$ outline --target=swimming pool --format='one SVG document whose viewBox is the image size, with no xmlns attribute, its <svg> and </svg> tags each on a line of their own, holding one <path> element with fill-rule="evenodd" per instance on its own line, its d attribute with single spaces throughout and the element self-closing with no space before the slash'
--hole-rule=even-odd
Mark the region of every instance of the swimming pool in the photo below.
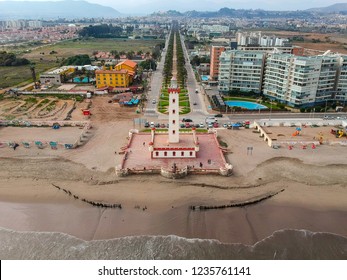
<svg viewBox="0 0 347 280">
<path fill-rule="evenodd" d="M 249 110 L 258 110 L 267 109 L 269 108 L 265 106 L 254 102 L 242 101 L 235 100 L 233 101 L 225 101 L 225 104 L 229 106 L 230 107 L 240 107 L 245 108 Z"/>
<path fill-rule="evenodd" d="M 210 76 L 206 75 L 201 75 L 201 80 L 204 81 L 208 81 Z"/>
</svg>

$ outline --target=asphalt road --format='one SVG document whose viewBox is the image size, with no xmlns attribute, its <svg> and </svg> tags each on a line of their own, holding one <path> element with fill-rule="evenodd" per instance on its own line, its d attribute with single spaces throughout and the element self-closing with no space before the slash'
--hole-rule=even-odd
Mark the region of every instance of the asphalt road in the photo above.
<svg viewBox="0 0 347 280">
<path fill-rule="evenodd" d="M 206 109 L 206 105 L 208 102 L 204 90 L 198 82 L 196 81 L 193 69 L 189 61 L 188 53 L 184 43 L 184 39 L 181 35 L 182 46 L 186 61 L 186 67 L 188 75 L 187 86 L 191 108 L 191 113 L 184 115 L 182 115 L 180 119 L 184 118 L 188 118 L 192 119 L 194 123 L 204 122 L 208 116 L 214 116 L 213 114 L 209 114 Z M 219 123 L 221 124 L 229 122 L 235 122 L 248 120 L 251 121 L 263 119 L 263 120 L 280 119 L 308 119 L 319 118 L 323 119 L 323 117 L 327 115 L 335 118 L 347 118 L 347 113 L 333 113 L 329 112 L 319 113 L 283 113 L 254 111 L 253 113 L 245 113 L 223 114 L 222 118 L 217 118 Z M 149 120 L 161 123 L 167 123 L 168 119 L 168 115 L 158 113 L 157 108 L 163 77 L 162 73 L 170 34 L 168 34 L 166 41 L 165 48 L 162 53 L 160 62 L 158 63 L 156 71 L 150 73 L 150 89 L 147 94 L 148 101 L 145 110 L 145 116 L 149 118 Z M 153 99 L 157 101 L 154 105 L 152 102 Z M 196 89 L 198 89 L 198 93 L 196 93 Z M 213 91 L 218 89 L 212 89 Z"/>
</svg>

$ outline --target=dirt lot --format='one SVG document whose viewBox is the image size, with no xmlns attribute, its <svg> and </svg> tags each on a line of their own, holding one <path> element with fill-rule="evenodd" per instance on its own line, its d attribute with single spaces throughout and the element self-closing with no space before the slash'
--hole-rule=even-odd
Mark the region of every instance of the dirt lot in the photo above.
<svg viewBox="0 0 347 280">
<path fill-rule="evenodd" d="M 321 53 L 312 50 L 317 50 L 323 52 L 329 50 L 340 53 L 345 54 L 347 53 L 347 38 L 345 35 L 337 34 L 313 33 L 307 33 L 284 31 L 271 31 L 269 32 L 263 32 L 264 34 L 280 36 L 286 38 L 291 38 L 294 36 L 299 36 L 304 38 L 304 41 L 294 41 L 293 44 L 307 48 L 305 55 L 316 55 Z M 316 39 L 316 43 L 312 41 Z"/>
<path fill-rule="evenodd" d="M 103 96 L 97 96 L 90 100 L 86 99 L 83 101 L 65 100 L 54 97 L 46 96 L 48 97 L 22 96 L 15 98 L 5 98 L 0 101 L 0 119 L 5 120 L 26 120 L 30 121 L 39 120 L 43 121 L 52 120 L 63 120 L 67 118 L 70 111 L 71 115 L 71 120 L 74 121 L 89 120 L 88 117 L 83 116 L 82 110 L 88 108 L 89 101 L 92 104 L 90 109 L 92 114 L 90 120 L 97 122 L 104 122 L 122 120 L 131 120 L 139 116 L 136 112 L 136 107 L 120 107 L 118 103 L 108 103 L 111 97 Z M 75 109 L 71 112 L 71 111 L 75 105 Z"/>
<path fill-rule="evenodd" d="M 67 116 L 68 112 L 71 111 L 74 105 L 74 101 L 70 100 L 63 100 L 53 97 L 46 96 L 46 98 L 29 96 L 22 96 L 15 98 L 5 98 L 0 101 L 0 119 L 9 120 L 64 120 Z"/>
<path fill-rule="evenodd" d="M 300 131 L 297 132 L 296 127 L 268 127 L 266 128 L 270 137 L 273 139 L 277 139 L 277 141 L 282 142 L 287 142 L 300 143 L 301 141 L 305 142 L 314 141 L 318 141 L 322 136 L 322 141 L 326 143 L 333 143 L 342 141 L 346 141 L 346 136 L 340 137 L 341 138 L 336 137 L 336 133 L 332 135 L 331 130 L 336 130 L 340 128 L 337 128 L 329 126 L 324 127 L 307 127 L 306 128 L 302 127 Z"/>
</svg>

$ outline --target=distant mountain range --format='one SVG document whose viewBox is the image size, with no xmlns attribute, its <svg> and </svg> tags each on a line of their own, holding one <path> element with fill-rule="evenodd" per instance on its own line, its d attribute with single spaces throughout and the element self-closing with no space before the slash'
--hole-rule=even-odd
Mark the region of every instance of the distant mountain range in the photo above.
<svg viewBox="0 0 347 280">
<path fill-rule="evenodd" d="M 0 19 L 51 19 L 64 18 L 68 19 L 87 18 L 113 18 L 121 16 L 121 13 L 114 9 L 113 8 L 91 3 L 84 1 L 59 1 L 55 2 L 51 1 L 44 2 L 40 1 L 0 1 Z"/>
<path fill-rule="evenodd" d="M 54 19 L 61 18 L 70 19 L 93 18 L 114 18 L 122 16 L 120 12 L 110 7 L 95 4 L 80 0 L 76 1 L 70 1 L 65 0 L 61 1 L 0 1 L 0 20 L 9 19 Z M 298 11 L 270 11 L 258 9 L 241 9 L 223 8 L 217 11 L 188 11 L 183 13 L 173 10 L 151 14 L 154 16 L 189 17 L 198 18 L 222 17 L 253 18 L 277 18 L 282 17 L 305 18 L 315 13 L 342 13 L 347 14 L 347 3 L 339 3 L 330 6 L 319 8 L 314 8 Z"/>
<path fill-rule="evenodd" d="M 338 3 L 325 7 L 317 8 L 313 8 L 306 10 L 308 11 L 322 13 L 332 13 L 347 12 L 347 3 Z"/>
<path fill-rule="evenodd" d="M 170 10 L 166 12 L 162 13 L 155 13 L 151 15 L 159 16 L 170 16 L 177 17 L 181 16 L 186 17 L 224 17 L 235 17 L 256 18 L 254 17 L 267 18 L 289 17 L 298 18 L 305 18 L 313 13 L 320 13 L 324 14 L 331 13 L 347 13 L 347 3 L 338 3 L 330 6 L 319 8 L 313 8 L 305 10 L 285 11 L 276 11 L 257 9 L 256 10 L 250 9 L 242 9 L 222 8 L 217 11 L 188 11 L 182 13 L 174 10 Z"/>
</svg>

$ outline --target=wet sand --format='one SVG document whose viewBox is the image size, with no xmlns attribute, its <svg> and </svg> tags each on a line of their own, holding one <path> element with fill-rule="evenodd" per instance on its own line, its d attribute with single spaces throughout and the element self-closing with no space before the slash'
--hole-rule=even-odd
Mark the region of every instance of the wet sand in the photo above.
<svg viewBox="0 0 347 280">
<path fill-rule="evenodd" d="M 186 181 L 160 182 L 160 176 L 154 176 L 150 179 L 138 180 L 129 184 L 130 179 L 107 185 L 94 185 L 84 182 L 59 181 L 59 185 L 77 195 L 80 199 L 75 199 L 62 191 L 57 189 L 47 180 L 38 179 L 24 185 L 25 179 L 14 179 L 0 180 L 1 186 L 7 185 L 8 188 L 1 187 L 0 218 L 0 227 L 23 231 L 63 232 L 85 240 L 111 239 L 118 237 L 148 235 L 175 235 L 189 238 L 216 239 L 224 243 L 241 243 L 251 245 L 270 235 L 275 231 L 285 229 L 303 229 L 315 232 L 328 232 L 347 236 L 347 225 L 345 221 L 347 210 L 345 187 L 340 185 L 330 186 L 311 186 L 300 183 L 290 183 L 274 182 L 258 186 L 231 187 L 230 189 L 221 189 L 214 186 L 204 186 Z M 259 196 L 280 188 L 286 189 L 272 198 L 251 206 L 202 211 L 194 211 L 188 208 L 192 205 L 221 205 L 233 202 L 240 202 L 250 198 Z M 122 209 L 94 207 L 82 201 L 81 198 L 106 203 L 122 203 Z"/>
<path fill-rule="evenodd" d="M 219 133 L 223 141 L 227 142 L 233 153 L 227 155 L 227 160 L 234 165 L 235 174 L 231 177 L 211 176 L 189 176 L 181 180 L 169 180 L 159 176 L 132 176 L 125 178 L 116 178 L 113 167 L 122 159 L 113 153 L 126 142 L 128 123 L 96 125 L 93 129 L 94 136 L 84 147 L 71 151 L 60 151 L 29 149 L 20 148 L 15 151 L 4 148 L 0 150 L 0 227 L 24 231 L 50 231 L 67 233 L 85 240 L 107 239 L 116 237 L 146 235 L 176 235 L 191 238 L 216 239 L 222 242 L 252 244 L 270 235 L 275 231 L 288 228 L 293 229 L 305 229 L 317 232 L 329 232 L 347 236 L 347 225 L 345 221 L 347 209 L 347 200 L 346 147 L 334 146 L 321 146 L 314 150 L 304 150 L 270 149 L 256 134 L 249 131 L 230 131 L 224 130 Z M 189 210 L 189 205 L 220 205 L 243 201 L 277 191 L 281 189 L 285 190 L 274 197 L 255 205 L 221 210 L 193 211 Z M 122 209 L 107 209 L 94 207 L 81 201 L 82 198 L 101 203 L 122 203 Z M 81 199 L 77 200 L 56 188 L 52 184 L 65 188 Z M 246 149 L 251 144 L 254 148 L 252 156 L 246 155 Z"/>
</svg>

